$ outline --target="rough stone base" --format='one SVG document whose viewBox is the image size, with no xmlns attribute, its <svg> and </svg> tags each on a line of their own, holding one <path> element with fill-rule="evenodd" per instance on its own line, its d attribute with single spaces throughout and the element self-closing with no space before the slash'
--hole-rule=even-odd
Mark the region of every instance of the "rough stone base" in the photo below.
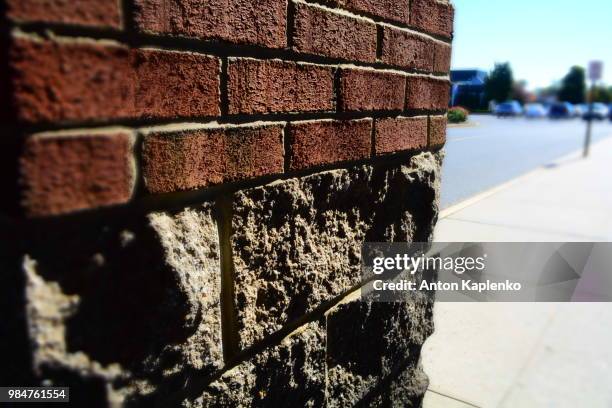
<svg viewBox="0 0 612 408">
<path fill-rule="evenodd" d="M 144 395 L 159 392 L 197 372 L 201 375 L 211 374 L 223 367 L 220 296 L 221 283 L 218 235 L 212 205 L 204 204 L 175 213 L 164 212 L 130 215 L 117 223 L 115 214 L 107 218 L 91 220 L 77 218 L 56 224 L 36 226 L 29 231 L 30 247 L 10 273 L 23 276 L 24 296 L 25 333 L 29 339 L 32 381 L 44 380 L 50 384 L 77 384 L 71 394 L 71 400 L 93 400 L 121 404 L 125 396 L 132 394 Z"/>
<path fill-rule="evenodd" d="M 346 296 L 360 286 L 360 250 L 363 241 L 429 241 L 437 215 L 440 156 L 425 152 L 403 163 L 393 162 L 329 171 L 234 192 L 230 201 L 200 203 L 175 211 L 81 216 L 37 223 L 22 231 L 25 241 L 3 251 L 2 295 L 10 316 L 0 323 L 3 338 L 9 339 L 0 349 L 6 366 L 15 368 L 17 384 L 71 385 L 71 400 L 78 406 L 147 406 L 161 400 L 192 407 L 281 406 L 412 406 L 423 396 L 427 381 L 418 364 L 421 346 L 432 331 L 431 302 L 415 298 L 404 304 L 368 304 Z"/>
<path fill-rule="evenodd" d="M 233 233 L 231 242 L 234 260 L 234 291 L 237 308 L 237 327 L 239 347 L 244 350 L 293 321 L 360 284 L 361 278 L 360 260 L 362 242 L 425 242 L 430 240 L 437 217 L 437 200 L 439 177 L 439 158 L 429 152 L 413 157 L 407 164 L 364 165 L 349 169 L 333 170 L 298 179 L 292 179 L 236 193 L 234 199 L 232 225 Z"/>
</svg>

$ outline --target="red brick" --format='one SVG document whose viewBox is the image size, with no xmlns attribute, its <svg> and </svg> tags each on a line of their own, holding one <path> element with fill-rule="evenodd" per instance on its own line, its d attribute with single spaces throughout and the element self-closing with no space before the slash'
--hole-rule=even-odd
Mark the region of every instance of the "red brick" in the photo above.
<svg viewBox="0 0 612 408">
<path fill-rule="evenodd" d="M 409 69 L 428 71 L 432 71 L 434 60 L 434 55 L 433 51 L 435 44 L 433 40 L 409 31 L 403 29 L 386 26 L 381 26 L 382 30 L 381 53 L 381 61 L 387 64 Z"/>
<path fill-rule="evenodd" d="M 130 199 L 134 182 L 132 149 L 133 141 L 132 135 L 126 131 L 118 130 L 104 131 L 33 135 L 26 140 L 20 163 L 23 192 L 23 204 L 28 215 L 33 216 L 55 215 L 79 210 L 124 203 Z"/>
<path fill-rule="evenodd" d="M 376 154 L 385 154 L 403 151 L 421 149 L 427 146 L 428 140 L 428 118 L 424 116 L 420 117 L 413 117 L 409 118 L 405 117 L 390 118 L 380 119 L 376 120 L 375 133 L 375 150 Z"/>
<path fill-rule="evenodd" d="M 115 0 L 7 0 L 6 5 L 7 9 L 6 11 L 9 19 L 20 22 L 39 22 L 104 27 L 120 28 L 121 24 L 119 1 Z"/>
<path fill-rule="evenodd" d="M 282 133 L 282 125 L 268 125 L 255 127 L 217 127 L 186 130 L 175 132 L 155 132 L 145 136 L 143 150 L 143 173 L 147 189 L 153 193 L 164 193 L 185 190 L 191 190 L 218 184 L 283 172 L 284 163 Z"/>
<path fill-rule="evenodd" d="M 326 8 L 301 2 L 294 2 L 295 8 L 293 39 L 293 49 L 298 52 L 356 61 L 369 62 L 375 62 L 376 58 L 377 31 L 374 23 L 368 20 L 360 18 L 354 18 L 350 16 L 332 11 Z"/>
<path fill-rule="evenodd" d="M 423 30 L 429 33 L 450 38 L 453 33 L 453 27 L 454 9 L 451 3 L 445 0 L 411 0 L 411 19 L 410 24 L 415 27 Z"/>
<path fill-rule="evenodd" d="M 328 0 L 323 2 L 331 6 L 344 8 L 345 9 L 360 14 L 364 14 L 394 21 L 406 24 L 409 24 L 409 0 Z"/>
<path fill-rule="evenodd" d="M 363 119 L 362 120 L 340 121 L 327 120 L 317 121 L 294 122 L 289 125 L 288 130 L 290 145 L 290 155 L 289 166 L 290 170 L 296 170 L 323 165 L 369 158 L 371 154 L 371 141 L 372 119 Z"/>
<path fill-rule="evenodd" d="M 446 80 L 436 79 L 429 77 L 407 76 L 406 98 L 407 98 L 406 108 L 410 110 L 447 110 L 450 95 L 450 83 Z"/>
<path fill-rule="evenodd" d="M 8 61 L 3 61 L 4 68 L 0 69 L 0 122 L 7 122 L 14 121 L 16 116 L 14 112 L 14 104 L 12 100 L 13 91 L 12 91 L 10 74 L 8 68 L 7 70 Z M 4 56 L 10 49 L 10 37 L 0 35 L 0 48 Z"/>
<path fill-rule="evenodd" d="M 404 75 L 383 71 L 360 69 L 341 69 L 340 76 L 340 104 L 339 108 L 343 111 L 364 111 L 387 110 L 403 110 L 405 102 L 405 84 L 406 78 Z"/>
<path fill-rule="evenodd" d="M 38 40 L 32 40 L 22 37 L 16 37 L 10 52 L 9 62 L 12 74 L 13 106 L 18 120 L 28 122 L 68 121 L 129 117 L 133 115 L 134 87 L 132 70 L 129 61 L 129 52 L 127 48 L 102 42 L 87 41 L 73 42 L 57 42 Z"/>
<path fill-rule="evenodd" d="M 448 44 L 437 42 L 434 49 L 434 60 L 433 71 L 439 73 L 447 73 L 450 71 L 451 61 L 451 46 Z"/>
<path fill-rule="evenodd" d="M 224 163 L 223 159 L 224 143 L 223 131 L 219 129 L 212 130 L 208 129 L 179 132 L 181 133 L 156 133 L 146 136 L 143 143 L 143 175 L 148 192 L 161 193 L 185 190 L 190 190 L 213 184 L 219 184 L 223 182 L 224 174 Z"/>
<path fill-rule="evenodd" d="M 283 173 L 284 167 L 283 125 L 278 125 L 260 127 L 243 127 L 231 128 L 226 131 L 225 150 L 225 181 L 234 181 L 267 175 Z"/>
<path fill-rule="evenodd" d="M 246 58 L 229 59 L 228 76 L 229 114 L 244 114 L 286 112 L 302 112 L 329 111 L 334 109 L 334 74 L 331 68 L 307 64 L 269 60 L 265 61 Z"/>
<path fill-rule="evenodd" d="M 431 116 L 429 119 L 429 147 L 434 148 L 440 148 L 445 144 L 446 140 L 447 119 L 446 116 Z"/>
<path fill-rule="evenodd" d="M 256 2 L 249 0 L 135 0 L 136 10 L 135 18 L 138 29 L 144 32 L 198 38 L 208 40 L 221 40 L 234 43 L 258 45 L 273 48 L 282 48 L 286 46 L 287 0 L 260 0 Z"/>
<path fill-rule="evenodd" d="M 194 53 L 164 51 L 158 50 L 147 49 L 133 51 L 133 63 L 136 74 L 135 108 L 137 114 L 147 117 L 164 118 L 196 117 L 215 116 L 220 114 L 219 100 L 220 96 L 220 60 L 215 57 Z"/>
</svg>

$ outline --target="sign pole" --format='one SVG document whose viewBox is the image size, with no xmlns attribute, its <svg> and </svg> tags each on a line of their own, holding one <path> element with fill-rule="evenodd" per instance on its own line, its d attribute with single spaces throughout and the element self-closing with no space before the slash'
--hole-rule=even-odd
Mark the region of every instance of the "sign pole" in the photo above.
<svg viewBox="0 0 612 408">
<path fill-rule="evenodd" d="M 594 109 L 594 98 L 595 88 L 596 82 L 602 78 L 603 70 L 603 61 L 591 61 L 589 64 L 589 78 L 591 81 L 591 86 L 588 99 L 589 104 L 587 120 L 587 127 L 584 145 L 583 157 L 587 158 L 589 154 L 591 140 L 592 126 L 593 117 Z"/>
<path fill-rule="evenodd" d="M 587 127 L 585 139 L 584 143 L 583 158 L 587 158 L 589 154 L 592 130 L 593 112 L 594 109 L 593 104 L 595 86 L 595 82 L 593 81 L 590 89 L 588 101 L 589 103 L 588 110 L 587 123 Z"/>
</svg>

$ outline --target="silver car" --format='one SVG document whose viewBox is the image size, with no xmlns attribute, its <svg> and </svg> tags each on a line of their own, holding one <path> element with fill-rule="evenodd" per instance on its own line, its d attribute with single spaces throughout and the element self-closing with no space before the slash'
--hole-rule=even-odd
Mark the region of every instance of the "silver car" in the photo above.
<svg viewBox="0 0 612 408">
<path fill-rule="evenodd" d="M 544 118 L 548 115 L 548 111 L 542 104 L 538 103 L 531 103 L 526 105 L 525 106 L 524 111 L 525 117 L 533 119 L 534 118 Z"/>
</svg>

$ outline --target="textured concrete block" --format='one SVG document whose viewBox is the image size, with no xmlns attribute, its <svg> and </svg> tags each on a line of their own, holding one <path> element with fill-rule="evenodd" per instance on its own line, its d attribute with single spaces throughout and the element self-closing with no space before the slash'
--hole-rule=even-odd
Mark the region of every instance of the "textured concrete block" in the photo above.
<svg viewBox="0 0 612 408">
<path fill-rule="evenodd" d="M 187 208 L 176 214 L 162 212 L 149 214 L 149 221 L 159 240 L 164 252 L 165 263 L 174 275 L 177 288 L 185 301 L 183 306 L 185 313 L 182 317 L 185 321 L 185 327 L 191 328 L 190 334 L 183 343 L 168 346 L 182 356 L 185 366 L 206 372 L 210 372 L 221 367 L 223 363 L 223 354 L 221 334 L 221 301 L 220 297 L 221 287 L 220 252 L 217 223 L 211 204 L 205 204 L 199 207 Z"/>
<path fill-rule="evenodd" d="M 377 30 L 376 25 L 370 20 L 353 17 L 330 9 L 294 0 L 295 14 L 293 32 L 293 49 L 297 52 L 365 62 L 375 62 L 376 58 Z"/>
<path fill-rule="evenodd" d="M 425 241 L 430 238 L 436 214 L 440 164 L 435 155 L 425 153 L 414 157 L 406 165 L 364 166 L 325 172 L 306 177 L 278 182 L 266 186 L 239 191 L 234 196 L 231 243 L 234 259 L 234 293 L 237 316 L 238 340 L 241 348 L 247 348 L 324 303 L 345 292 L 361 281 L 359 261 L 363 241 Z"/>
<path fill-rule="evenodd" d="M 266 61 L 247 58 L 230 58 L 228 70 L 228 88 L 229 114 L 236 114 L 330 111 L 334 109 L 334 74 L 332 68 L 309 64 L 270 60 Z"/>
<path fill-rule="evenodd" d="M 220 292 L 220 263 L 217 225 L 211 204 L 205 204 L 175 213 L 163 212 L 149 214 L 133 213 L 123 217 L 102 216 L 88 219 L 67 220 L 54 230 L 38 227 L 29 230 L 29 248 L 23 262 L 23 272 L 26 286 L 25 301 L 29 339 L 32 346 L 33 367 L 40 379 L 48 379 L 51 383 L 71 386 L 71 401 L 79 395 L 85 401 L 122 405 L 126 397 L 137 399 L 151 394 L 162 393 L 169 384 L 182 381 L 195 370 L 206 376 L 223 366 L 221 335 Z M 82 383 L 95 380 L 96 393 Z"/>
<path fill-rule="evenodd" d="M 366 397 L 361 403 L 365 406 L 376 408 L 417 408 L 422 406 L 423 400 L 429 384 L 429 380 L 420 363 L 416 365 L 412 363 L 405 368 L 396 377 L 391 379 L 385 384 L 381 384 L 371 396 Z"/>
<path fill-rule="evenodd" d="M 325 330 L 322 322 L 313 322 L 304 326 L 284 339 L 280 343 L 265 350 L 223 374 L 222 377 L 210 384 L 198 398 L 192 401 L 185 401 L 184 405 L 191 408 L 217 407 L 320 407 L 325 405 Z"/>
<path fill-rule="evenodd" d="M 433 300 L 423 296 L 412 296 L 404 303 L 367 303 L 358 299 L 338 306 L 326 314 L 327 340 L 327 407 L 354 406 L 406 365 L 416 369 L 419 361 L 421 346 L 433 331 Z"/>
<path fill-rule="evenodd" d="M 406 77 L 400 74 L 386 71 L 359 69 L 350 69 L 342 68 L 340 72 L 339 109 L 343 111 L 366 111 L 389 110 L 403 110 L 405 102 L 405 89 Z"/>
<path fill-rule="evenodd" d="M 136 9 L 135 18 L 138 29 L 143 32 L 178 36 L 193 37 L 208 40 L 221 40 L 235 43 L 257 45 L 272 48 L 283 48 L 286 44 L 287 0 L 262 0 L 255 2 L 248 0 L 140 0 L 135 0 Z"/>
</svg>

